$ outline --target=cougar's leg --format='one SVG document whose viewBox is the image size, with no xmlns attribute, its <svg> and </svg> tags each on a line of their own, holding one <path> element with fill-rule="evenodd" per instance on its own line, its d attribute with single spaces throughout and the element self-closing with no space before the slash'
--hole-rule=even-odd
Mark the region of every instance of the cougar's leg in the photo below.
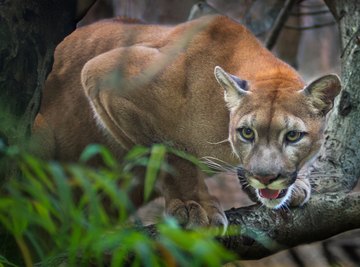
<svg viewBox="0 0 360 267">
<path fill-rule="evenodd" d="M 218 200 L 209 194 L 207 187 L 204 181 L 204 175 L 200 172 L 198 168 L 191 163 L 183 159 L 178 158 L 175 156 L 170 156 L 169 160 L 176 173 L 163 175 L 160 179 L 160 190 L 165 198 L 165 211 L 167 215 L 174 217 L 183 225 L 187 228 L 191 228 L 197 226 L 206 226 L 210 225 L 223 227 L 224 231 L 226 229 L 228 222 L 224 212 Z"/>
</svg>

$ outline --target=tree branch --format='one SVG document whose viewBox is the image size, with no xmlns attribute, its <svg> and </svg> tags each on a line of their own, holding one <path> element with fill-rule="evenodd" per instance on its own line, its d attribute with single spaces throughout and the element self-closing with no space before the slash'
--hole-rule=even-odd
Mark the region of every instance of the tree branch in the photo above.
<svg viewBox="0 0 360 267">
<path fill-rule="evenodd" d="M 327 14 L 331 11 L 328 10 L 320 10 L 318 11 L 301 12 L 290 12 L 290 15 L 293 16 L 313 16 Z"/>
<path fill-rule="evenodd" d="M 233 211 L 227 213 L 231 225 L 236 225 L 240 228 L 242 233 L 241 237 L 230 237 L 222 238 L 221 241 L 229 249 L 236 252 L 243 259 L 258 259 L 275 253 L 281 250 L 303 244 L 322 240 L 351 229 L 360 228 L 360 193 L 347 194 L 329 193 L 314 196 L 304 208 L 293 209 L 284 213 L 263 208 L 251 207 L 250 209 L 244 208 Z M 252 238 L 253 243 L 249 242 Z"/>
<path fill-rule="evenodd" d="M 314 195 L 304 208 L 296 208 L 284 211 L 285 210 L 275 211 L 256 205 L 241 208 L 228 210 L 226 213 L 230 223 L 230 227 L 234 227 L 239 230 L 240 235 L 227 236 L 219 238 L 219 241 L 223 246 L 237 254 L 242 260 L 253 259 L 258 259 L 301 244 L 313 242 L 325 239 L 345 231 L 353 229 L 360 228 L 360 193 L 342 194 L 336 193 Z M 145 227 L 152 237 L 156 238 L 157 234 L 155 225 Z"/>
<path fill-rule="evenodd" d="M 300 30 L 298 31 L 309 30 L 316 29 L 335 25 L 336 23 L 335 21 L 331 21 L 329 22 L 320 24 L 316 24 L 308 26 L 303 26 L 299 27 L 291 25 L 284 25 L 284 28 L 294 30 Z"/>
<path fill-rule="evenodd" d="M 275 21 L 272 28 L 267 37 L 265 41 L 265 46 L 270 50 L 273 48 L 284 24 L 286 21 L 289 15 L 289 13 L 293 5 L 296 1 L 297 0 L 287 0 Z"/>
</svg>

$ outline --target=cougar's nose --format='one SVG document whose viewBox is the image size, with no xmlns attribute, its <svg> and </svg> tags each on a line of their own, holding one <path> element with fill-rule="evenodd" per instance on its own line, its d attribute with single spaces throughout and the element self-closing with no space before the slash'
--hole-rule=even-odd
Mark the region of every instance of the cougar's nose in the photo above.
<svg viewBox="0 0 360 267">
<path fill-rule="evenodd" d="M 261 182 L 261 183 L 265 185 L 269 185 L 270 184 L 278 179 L 280 175 L 254 175 L 254 178 Z"/>
</svg>

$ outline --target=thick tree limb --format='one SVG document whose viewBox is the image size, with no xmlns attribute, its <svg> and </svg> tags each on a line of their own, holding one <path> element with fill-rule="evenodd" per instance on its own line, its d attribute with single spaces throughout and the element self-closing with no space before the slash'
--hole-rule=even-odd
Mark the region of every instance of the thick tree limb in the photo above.
<svg viewBox="0 0 360 267">
<path fill-rule="evenodd" d="M 243 208 L 227 212 L 228 217 L 231 225 L 235 225 L 241 229 L 241 236 L 237 236 L 222 238 L 221 241 L 227 248 L 237 253 L 243 259 L 258 259 L 275 253 L 281 250 L 303 244 L 322 240 L 351 229 L 360 228 L 360 193 L 347 194 L 329 193 L 314 196 L 304 208 L 298 208 L 285 212 L 273 211 L 255 206 L 248 208 Z"/>
<path fill-rule="evenodd" d="M 322 240 L 348 230 L 360 228 L 360 193 L 353 193 L 349 194 L 341 193 L 316 194 L 312 198 L 304 207 L 289 210 L 275 211 L 257 205 L 230 210 L 226 212 L 230 223 L 230 227 L 234 227 L 239 230 L 240 235 L 227 236 L 219 238 L 220 243 L 228 249 L 234 252 L 242 259 L 258 259 L 298 245 Z M 155 239 L 157 235 L 156 227 L 153 225 L 147 227 L 147 230 Z"/>
</svg>

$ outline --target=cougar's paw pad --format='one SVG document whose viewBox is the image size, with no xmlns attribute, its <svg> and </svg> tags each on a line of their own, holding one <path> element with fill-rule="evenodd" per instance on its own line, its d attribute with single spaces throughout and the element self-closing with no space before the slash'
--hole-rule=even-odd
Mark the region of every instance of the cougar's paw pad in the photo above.
<svg viewBox="0 0 360 267">
<path fill-rule="evenodd" d="M 191 229 L 200 226 L 205 226 L 209 225 L 209 220 L 206 212 L 199 203 L 198 203 L 194 201 L 187 201 L 186 203 L 187 211 L 188 209 L 189 219 L 186 228 Z"/>
<path fill-rule="evenodd" d="M 187 229 L 190 229 L 198 227 L 211 226 L 219 227 L 221 230 L 221 234 L 224 234 L 227 228 L 228 222 L 226 217 L 224 213 L 220 208 L 216 207 L 211 204 L 202 205 L 195 201 L 190 200 L 184 202 L 178 199 L 173 199 L 168 202 L 166 210 L 166 214 L 177 219 L 179 223 Z"/>
<path fill-rule="evenodd" d="M 169 216 L 174 218 L 182 225 L 186 225 L 189 220 L 189 215 L 188 211 L 184 202 L 179 199 L 174 199 L 168 202 L 165 213 Z"/>
</svg>

